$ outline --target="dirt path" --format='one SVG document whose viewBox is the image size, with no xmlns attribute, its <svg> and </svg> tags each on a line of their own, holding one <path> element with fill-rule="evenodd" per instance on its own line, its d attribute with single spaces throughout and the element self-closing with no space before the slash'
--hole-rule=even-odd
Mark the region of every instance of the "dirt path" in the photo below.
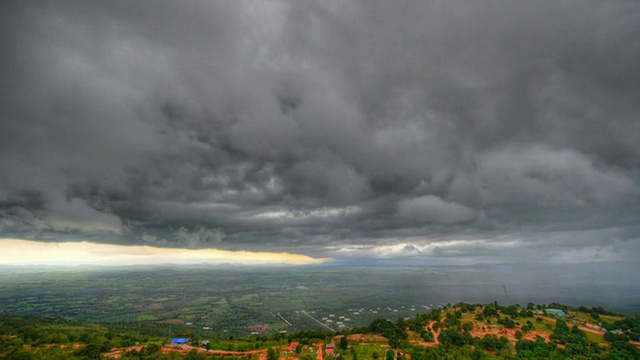
<svg viewBox="0 0 640 360">
<path fill-rule="evenodd" d="M 184 345 L 177 347 L 161 347 L 161 353 L 181 353 L 186 354 L 195 349 L 198 353 L 207 354 L 241 356 L 259 354 L 261 360 L 266 359 L 267 349 L 260 349 L 248 351 L 238 351 L 216 350 L 207 350 L 203 348 L 196 347 L 189 345 Z M 114 348 L 108 353 L 103 353 L 102 356 L 113 359 L 117 359 L 121 358 L 122 354 L 129 351 L 139 351 L 144 347 L 140 346 L 133 346 L 135 347 L 119 348 Z"/>
<path fill-rule="evenodd" d="M 423 347 L 436 347 L 440 345 L 440 342 L 438 338 L 440 334 L 440 330 L 436 331 L 437 330 L 433 330 L 433 325 L 437 322 L 435 321 L 431 321 L 428 325 L 423 328 L 427 331 L 431 331 L 433 333 L 434 337 L 434 341 L 430 342 L 415 340 L 410 341 L 411 344 L 417 345 Z"/>
<path fill-rule="evenodd" d="M 436 321 L 433 321 L 428 325 L 426 330 L 429 330 L 433 332 L 434 336 L 434 343 L 437 345 L 441 344 L 440 343 L 439 338 L 438 340 L 440 333 L 440 326 L 439 326 L 437 331 L 433 329 L 433 325 L 436 324 Z"/>
<path fill-rule="evenodd" d="M 323 352 L 322 347 L 323 349 L 323 344 L 319 343 L 321 344 L 313 344 L 313 345 L 318 347 L 318 360 L 323 360 Z"/>
<path fill-rule="evenodd" d="M 123 353 L 131 351 L 138 351 L 138 352 L 142 350 L 143 346 L 131 346 L 133 347 L 121 348 L 112 348 L 110 352 L 100 354 L 104 357 L 114 359 L 120 359 Z"/>
<path fill-rule="evenodd" d="M 388 342 L 388 339 L 380 335 L 373 335 L 355 334 L 351 334 L 346 336 L 349 341 L 362 342 Z"/>
<path fill-rule="evenodd" d="M 582 325 L 578 325 L 579 329 L 585 332 L 587 332 L 602 336 L 606 333 L 601 331 L 600 331 L 590 328 L 587 327 Z"/>
</svg>

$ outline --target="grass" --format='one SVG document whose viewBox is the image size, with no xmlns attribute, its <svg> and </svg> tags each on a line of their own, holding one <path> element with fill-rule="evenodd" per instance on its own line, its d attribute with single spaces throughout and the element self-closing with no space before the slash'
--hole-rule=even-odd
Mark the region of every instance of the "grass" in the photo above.
<svg viewBox="0 0 640 360">
<path fill-rule="evenodd" d="M 356 352 L 358 359 L 366 360 L 373 359 L 373 353 L 377 352 L 379 356 L 379 359 L 384 360 L 384 354 L 387 349 L 383 348 L 378 344 L 374 343 L 355 343 L 351 342 L 350 345 L 351 347 L 350 352 Z M 347 359 L 352 357 L 351 353 L 345 354 Z"/>
<path fill-rule="evenodd" d="M 589 342 L 600 343 L 604 343 L 605 341 L 603 336 L 588 332 L 585 332 L 586 336 L 586 338 Z"/>
</svg>

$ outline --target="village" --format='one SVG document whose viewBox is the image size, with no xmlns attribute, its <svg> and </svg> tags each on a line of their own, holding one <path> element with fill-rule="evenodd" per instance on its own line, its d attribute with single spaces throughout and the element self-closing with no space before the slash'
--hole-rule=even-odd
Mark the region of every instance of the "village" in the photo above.
<svg viewBox="0 0 640 360">
<path fill-rule="evenodd" d="M 608 339 L 613 337 L 626 339 L 632 347 L 640 347 L 635 330 L 613 326 L 623 321 L 621 316 L 610 314 L 586 313 L 582 311 L 530 306 L 524 308 L 513 306 L 500 307 L 491 303 L 487 306 L 463 304 L 454 305 L 436 305 L 432 312 L 413 317 L 399 318 L 395 325 L 389 320 L 375 320 L 380 324 L 386 324 L 387 330 L 375 331 L 374 321 L 368 328 L 346 328 L 349 319 L 346 315 L 328 314 L 317 319 L 319 324 L 339 326 L 340 331 L 331 330 L 324 338 L 298 338 L 292 333 L 281 339 L 292 339 L 286 343 L 266 348 L 241 351 L 233 351 L 226 349 L 216 349 L 211 340 L 195 340 L 187 338 L 174 338 L 159 349 L 161 353 L 197 354 L 214 356 L 237 357 L 260 360 L 329 360 L 349 358 L 395 360 L 409 357 L 408 348 L 435 348 L 446 343 L 451 344 L 450 334 L 467 334 L 474 348 L 481 349 L 494 354 L 499 350 L 511 352 L 523 341 L 532 343 L 541 342 L 562 350 L 566 345 L 556 329 L 561 323 L 574 328 L 573 332 L 584 334 L 585 341 L 607 350 L 610 346 Z M 141 351 L 142 346 L 115 349 L 102 355 L 107 358 L 120 359 L 124 353 Z M 399 340 L 389 337 L 389 326 L 399 328 L 403 334 Z M 354 315 L 367 311 L 376 312 L 378 308 L 368 309 L 350 309 Z M 307 311 L 308 316 L 318 315 L 318 311 Z M 493 340 L 494 345 L 482 345 Z"/>
</svg>

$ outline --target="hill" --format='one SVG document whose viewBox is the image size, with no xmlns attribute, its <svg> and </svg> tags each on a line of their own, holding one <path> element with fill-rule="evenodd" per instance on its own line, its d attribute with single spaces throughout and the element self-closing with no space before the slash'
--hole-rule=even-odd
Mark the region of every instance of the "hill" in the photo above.
<svg viewBox="0 0 640 360">
<path fill-rule="evenodd" d="M 345 329 L 337 333 L 321 330 L 284 334 L 204 339 L 181 328 L 175 332 L 175 336 L 189 338 L 185 344 L 173 344 L 171 337 L 155 335 L 154 328 L 137 325 L 93 324 L 58 318 L 0 317 L 0 357 L 7 359 L 175 359 L 180 358 L 195 359 L 314 360 L 370 360 L 419 360 L 452 358 L 463 359 L 640 359 L 640 321 L 636 318 L 613 314 L 601 308 L 572 307 L 560 304 L 536 305 L 530 303 L 526 306 L 512 305 L 502 306 L 494 302 L 486 305 L 462 303 L 452 305 L 410 318 L 398 318 L 395 322 L 387 319 L 376 319 L 365 327 Z"/>
</svg>

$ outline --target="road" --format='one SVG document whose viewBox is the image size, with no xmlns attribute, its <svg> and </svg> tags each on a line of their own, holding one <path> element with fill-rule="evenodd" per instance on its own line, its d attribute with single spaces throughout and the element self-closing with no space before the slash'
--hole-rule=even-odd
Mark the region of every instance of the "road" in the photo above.
<svg viewBox="0 0 640 360">
<path fill-rule="evenodd" d="M 313 344 L 313 345 L 318 347 L 318 360 L 323 360 L 323 344 L 321 343 L 317 343 L 319 344 Z"/>
<path fill-rule="evenodd" d="M 315 318 L 302 309 L 301 311 L 302 313 L 317 323 L 324 328 L 334 333 L 337 331 L 333 329 L 328 326 Z"/>
<path fill-rule="evenodd" d="M 292 324 L 288 321 L 278 312 L 277 315 L 282 321 L 286 323 L 289 327 L 293 327 L 295 329 Z"/>
</svg>

